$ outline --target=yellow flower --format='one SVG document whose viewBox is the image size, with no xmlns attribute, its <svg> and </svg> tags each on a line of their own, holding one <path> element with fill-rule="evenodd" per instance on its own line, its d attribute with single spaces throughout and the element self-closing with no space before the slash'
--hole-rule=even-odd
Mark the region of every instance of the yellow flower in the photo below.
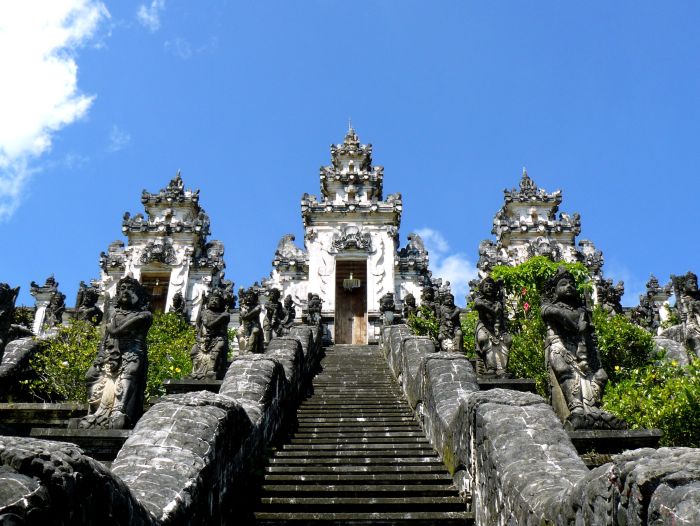
<svg viewBox="0 0 700 526">
<path fill-rule="evenodd" d="M 179 373 L 180 371 L 181 373 L 181 369 L 178 367 L 176 367 L 175 370 L 175 372 Z"/>
<path fill-rule="evenodd" d="M 678 365 L 677 361 L 673 360 L 672 360 L 671 364 L 672 366 L 676 366 Z"/>
<path fill-rule="evenodd" d="M 621 369 L 619 365 L 615 365 L 615 368 L 614 366 L 615 371 L 620 371 L 620 369 Z"/>
</svg>

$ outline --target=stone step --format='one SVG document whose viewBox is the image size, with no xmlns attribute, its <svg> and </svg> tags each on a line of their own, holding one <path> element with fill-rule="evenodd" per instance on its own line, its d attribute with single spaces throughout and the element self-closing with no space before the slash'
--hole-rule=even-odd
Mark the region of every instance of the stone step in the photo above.
<svg viewBox="0 0 700 526">
<path fill-rule="evenodd" d="M 315 423 L 300 423 L 298 429 L 308 432 L 309 430 L 334 429 L 339 431 L 356 430 L 360 429 L 369 430 L 419 430 L 420 428 L 415 421 L 395 422 L 388 423 L 365 421 L 367 422 L 346 422 L 341 425 L 337 423 L 325 423 L 321 422 Z"/>
<path fill-rule="evenodd" d="M 287 510 L 299 512 L 308 511 L 322 512 L 333 507 L 338 507 L 348 511 L 372 508 L 374 512 L 383 511 L 430 511 L 437 509 L 444 511 L 465 511 L 465 505 L 464 498 L 450 496 L 448 497 L 381 497 L 369 498 L 338 497 L 326 498 L 322 497 L 314 498 L 303 497 L 295 499 L 291 502 L 287 499 L 278 497 L 261 498 L 261 504 L 268 506 L 270 511 L 278 512 Z"/>
<path fill-rule="evenodd" d="M 468 524 L 473 524 L 473 515 L 468 512 L 459 512 L 451 511 L 445 512 L 436 511 L 432 512 L 395 512 L 373 513 L 291 513 L 257 512 L 255 516 L 257 525 L 293 524 L 301 526 L 306 525 L 356 525 L 393 526 L 405 524 L 416 526 L 464 526 Z"/>
<path fill-rule="evenodd" d="M 428 442 L 419 443 L 415 441 L 405 443 L 343 443 L 321 444 L 287 444 L 283 446 L 283 450 L 288 451 L 310 451 L 331 450 L 338 451 L 363 450 L 367 451 L 374 450 L 383 450 L 412 449 L 421 448 L 426 449 L 431 447 Z"/>
<path fill-rule="evenodd" d="M 446 473 L 444 463 L 436 461 L 430 464 L 408 466 L 402 465 L 387 465 L 383 466 L 365 465 L 360 466 L 354 465 L 326 466 L 269 466 L 265 467 L 265 473 L 306 473 L 310 474 L 337 473 L 442 473 Z"/>
<path fill-rule="evenodd" d="M 384 432 L 380 431 L 370 432 L 366 432 L 361 430 L 352 432 L 340 433 L 334 430 L 328 430 L 318 433 L 295 433 L 293 440 L 305 440 L 315 438 L 325 439 L 362 438 L 389 438 L 426 437 L 422 431 L 404 431 Z"/>
<path fill-rule="evenodd" d="M 446 473 L 368 473 L 350 474 L 346 473 L 338 474 L 305 474 L 266 474 L 265 479 L 265 484 L 279 484 L 283 483 L 302 484 L 317 484 L 321 483 L 338 485 L 377 484 L 451 484 L 453 479 Z"/>
<path fill-rule="evenodd" d="M 441 463 L 439 457 L 415 456 L 381 457 L 370 456 L 360 457 L 316 457 L 312 458 L 295 456 L 290 456 L 284 457 L 274 456 L 269 460 L 270 464 L 281 466 L 294 466 L 311 465 L 315 466 L 336 465 L 351 466 L 374 465 L 392 466 L 399 465 L 433 465 Z"/>
<path fill-rule="evenodd" d="M 297 420 L 299 424 L 323 424 L 346 425 L 357 423 L 365 424 L 369 422 L 375 425 L 381 423 L 381 424 L 410 423 L 415 423 L 415 419 L 412 417 L 397 416 L 393 417 L 382 417 L 378 416 L 356 417 L 338 417 L 326 416 L 328 417 L 299 416 Z"/>
<path fill-rule="evenodd" d="M 436 453 L 430 448 L 422 448 L 416 447 L 409 449 L 397 449 L 387 448 L 379 450 L 311 450 L 306 449 L 300 451 L 294 450 L 284 450 L 276 452 L 276 458 L 295 457 L 309 458 L 314 457 L 388 457 L 411 456 L 424 456 L 437 458 Z"/>
<path fill-rule="evenodd" d="M 388 437 L 382 436 L 380 437 L 365 437 L 343 438 L 325 438 L 321 437 L 309 438 L 295 438 L 290 441 L 290 445 L 329 445 L 358 444 L 384 444 L 389 443 L 404 444 L 421 444 L 428 447 L 429 443 L 425 438 L 419 436 L 407 437 Z"/>
<path fill-rule="evenodd" d="M 370 497 L 390 496 L 403 497 L 407 494 L 418 496 L 454 496 L 456 492 L 455 487 L 450 484 L 360 484 L 356 485 L 348 484 L 335 485 L 331 484 L 263 484 L 263 491 L 267 493 L 269 497 L 286 495 L 290 496 L 294 495 L 303 496 L 328 496 L 328 494 L 369 498 Z"/>
</svg>

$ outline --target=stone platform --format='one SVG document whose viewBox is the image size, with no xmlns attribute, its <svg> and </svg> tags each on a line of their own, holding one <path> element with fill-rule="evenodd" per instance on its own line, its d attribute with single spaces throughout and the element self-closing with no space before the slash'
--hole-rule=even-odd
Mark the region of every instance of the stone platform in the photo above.
<svg viewBox="0 0 700 526">
<path fill-rule="evenodd" d="M 109 462 L 113 461 L 122 446 L 131 433 L 131 430 L 93 429 L 70 429 L 48 428 L 33 428 L 30 433 L 29 437 L 64 442 L 69 442 L 77 445 L 89 456 L 97 460 Z"/>
<path fill-rule="evenodd" d="M 88 408 L 87 404 L 67 402 L 69 403 L 0 403 L 0 435 L 29 436 L 31 429 L 36 427 L 45 428 L 66 428 L 71 418 L 80 418 L 86 415 Z"/>
<path fill-rule="evenodd" d="M 568 431 L 569 436 L 582 459 L 589 468 L 597 467 L 612 460 L 612 455 L 622 453 L 623 451 L 642 448 L 658 448 L 663 432 L 657 429 L 637 429 L 635 430 L 586 430 Z"/>
</svg>

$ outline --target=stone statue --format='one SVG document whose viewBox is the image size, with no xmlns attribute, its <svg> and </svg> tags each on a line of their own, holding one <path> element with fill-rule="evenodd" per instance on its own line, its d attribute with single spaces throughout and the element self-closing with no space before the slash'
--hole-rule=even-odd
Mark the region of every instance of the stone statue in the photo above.
<svg viewBox="0 0 700 526">
<path fill-rule="evenodd" d="M 418 312 L 418 308 L 416 304 L 416 298 L 410 293 L 405 296 L 403 305 L 402 314 L 404 320 L 408 322 L 410 315 L 416 316 Z"/>
<path fill-rule="evenodd" d="M 314 326 L 320 327 L 322 322 L 322 305 L 323 301 L 318 294 L 314 293 L 308 293 L 307 310 L 307 314 L 308 324 Z"/>
<path fill-rule="evenodd" d="M 660 324 L 660 319 L 659 308 L 654 301 L 652 296 L 649 293 L 639 296 L 639 305 L 633 308 L 629 313 L 630 320 L 634 323 L 645 329 L 655 335 Z"/>
<path fill-rule="evenodd" d="M 624 295 L 624 282 L 620 281 L 614 286 L 612 279 L 601 279 L 597 284 L 597 289 L 598 303 L 604 311 L 610 315 L 621 314 L 623 311 L 621 303 L 622 296 Z"/>
<path fill-rule="evenodd" d="M 147 307 L 149 303 L 147 292 L 138 281 L 128 276 L 119 280 L 115 297 L 115 305 L 105 327 L 105 333 L 94 361 L 86 376 L 88 386 L 89 406 L 89 414 L 80 421 L 79 428 L 100 428 L 121 429 L 132 428 L 142 415 L 147 376 L 148 363 L 146 339 L 153 318 Z"/>
<path fill-rule="evenodd" d="M 508 376 L 507 367 L 512 338 L 506 329 L 506 321 L 503 294 L 503 281 L 494 281 L 489 275 L 480 282 L 474 300 L 474 307 L 479 317 L 475 330 L 476 350 L 478 358 L 477 369 L 481 376 L 487 377 L 504 378 Z"/>
<path fill-rule="evenodd" d="M 612 415 L 600 409 L 602 394 L 608 379 L 606 372 L 601 368 L 591 321 L 591 311 L 587 303 L 583 302 L 576 288 L 574 277 L 565 267 L 560 266 L 555 275 L 547 284 L 546 298 L 543 302 L 541 313 L 547 329 L 545 341 L 545 361 L 549 371 L 551 390 L 551 401 L 555 411 L 568 429 L 626 429 L 626 424 Z"/>
<path fill-rule="evenodd" d="M 450 293 L 446 293 L 443 298 L 443 303 L 440 308 L 438 341 L 442 350 L 459 352 L 463 352 L 463 335 L 460 323 L 460 317 L 462 309 L 456 306 L 454 302 L 454 296 Z"/>
<path fill-rule="evenodd" d="M 422 290 L 421 299 L 421 307 L 427 307 L 438 319 L 438 305 L 435 300 L 434 290 L 431 283 L 427 282 L 424 286 Z"/>
<path fill-rule="evenodd" d="M 281 325 L 282 335 L 286 335 L 290 334 L 291 329 L 294 325 L 296 315 L 296 311 L 291 295 L 288 294 L 284 300 L 283 307 L 284 315 L 281 321 Z"/>
<path fill-rule="evenodd" d="M 264 349 L 263 334 L 260 319 L 262 308 L 259 304 L 258 299 L 258 293 L 253 286 L 248 289 L 239 289 L 239 296 L 241 304 L 240 309 L 240 317 L 241 323 L 237 335 L 239 343 L 239 348 L 242 352 L 253 353 L 263 353 Z"/>
<path fill-rule="evenodd" d="M 185 309 L 185 301 L 183 296 L 181 292 L 178 292 L 173 295 L 173 299 L 171 309 L 170 307 L 170 312 L 174 313 L 184 320 L 187 320 L 187 315 Z"/>
<path fill-rule="evenodd" d="M 380 298 L 379 305 L 379 309 L 381 313 L 382 319 L 382 324 L 385 326 L 393 325 L 395 322 L 395 308 L 394 293 L 388 292 Z"/>
<path fill-rule="evenodd" d="M 50 328 L 52 327 L 56 327 L 62 324 L 62 318 L 65 311 L 65 303 L 66 295 L 58 291 L 57 290 L 52 296 L 46 309 L 46 312 L 44 320 L 44 327 Z"/>
<path fill-rule="evenodd" d="M 672 275 L 672 279 L 676 287 L 678 308 L 682 323 L 685 343 L 691 351 L 692 351 L 700 358 L 700 292 L 698 289 L 698 279 L 696 274 L 690 271 L 684 276 L 677 277 Z"/>
<path fill-rule="evenodd" d="M 96 304 L 99 298 L 99 291 L 94 287 L 89 287 L 81 280 L 79 287 L 76 304 L 75 318 L 79 320 L 86 321 L 97 327 L 101 323 L 103 316 L 103 312 Z"/>
<path fill-rule="evenodd" d="M 265 306 L 265 314 L 263 324 L 264 343 L 268 344 L 274 336 L 282 336 L 281 324 L 284 314 L 283 304 L 280 301 L 281 294 L 280 290 L 276 288 L 272 288 L 268 294 L 268 300 Z"/>
<path fill-rule="evenodd" d="M 192 348 L 190 353 L 193 365 L 190 377 L 194 379 L 222 379 L 225 373 L 226 361 L 228 350 L 228 326 L 230 319 L 230 315 L 227 310 L 225 291 L 219 288 L 214 288 L 206 298 L 204 303 L 205 307 L 200 311 L 196 325 L 196 342 Z"/>
</svg>

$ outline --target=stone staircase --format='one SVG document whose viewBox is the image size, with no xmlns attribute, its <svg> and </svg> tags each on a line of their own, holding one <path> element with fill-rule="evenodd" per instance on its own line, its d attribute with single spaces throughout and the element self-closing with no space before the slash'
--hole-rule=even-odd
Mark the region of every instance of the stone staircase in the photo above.
<svg viewBox="0 0 700 526">
<path fill-rule="evenodd" d="M 266 469 L 260 501 L 255 512 L 256 524 L 273 525 L 287 524 L 390 525 L 473 525 L 473 514 L 466 511 L 467 505 L 457 492 L 445 467 L 425 437 L 392 377 L 378 346 L 338 345 L 327 349 L 322 368 L 313 383 L 313 395 L 304 401 L 298 411 L 298 423 L 292 439 L 273 454 Z"/>
</svg>

